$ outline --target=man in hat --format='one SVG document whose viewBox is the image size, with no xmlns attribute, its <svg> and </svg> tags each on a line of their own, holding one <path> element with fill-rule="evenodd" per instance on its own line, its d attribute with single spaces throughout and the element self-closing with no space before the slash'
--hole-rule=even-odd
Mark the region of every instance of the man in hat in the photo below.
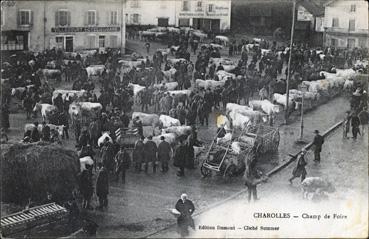
<svg viewBox="0 0 369 239">
<path fill-rule="evenodd" d="M 146 143 L 144 145 L 144 149 L 145 167 L 145 172 L 149 171 L 148 170 L 148 164 L 151 162 L 153 166 L 153 171 L 155 174 L 156 170 L 156 162 L 157 156 L 156 158 L 157 151 L 157 147 L 155 143 L 155 142 L 152 141 L 152 137 L 151 135 L 146 139 L 148 139 Z"/>
<path fill-rule="evenodd" d="M 314 148 L 314 161 L 316 162 L 320 162 L 320 153 L 322 149 L 322 146 L 324 142 L 324 137 L 320 135 L 318 130 L 316 130 L 314 131 L 315 135 L 313 142 Z"/>
<path fill-rule="evenodd" d="M 177 176 L 181 177 L 184 176 L 184 169 L 186 165 L 186 161 L 187 157 L 186 152 L 187 154 L 187 146 L 185 143 L 185 139 L 182 137 L 180 137 L 179 140 L 180 141 L 175 151 L 173 164 L 174 166 L 179 168 L 179 171 L 177 172 Z"/>
<path fill-rule="evenodd" d="M 100 169 L 97 176 L 96 187 L 96 195 L 98 196 L 99 202 L 99 209 L 103 209 L 105 206 L 105 209 L 108 205 L 108 199 L 107 197 L 109 193 L 109 174 L 107 168 L 101 163 L 99 163 L 98 166 Z"/>
<path fill-rule="evenodd" d="M 171 148 L 170 144 L 166 141 L 164 136 L 161 136 L 160 139 L 161 141 L 158 147 L 158 159 L 161 163 L 161 172 L 166 172 L 169 170 L 168 163 L 169 159 L 170 161 Z"/>
<path fill-rule="evenodd" d="M 138 133 L 142 138 L 143 134 L 143 127 L 142 122 L 139 117 L 138 115 L 133 121 L 133 127 L 135 127 L 138 129 Z"/>
<path fill-rule="evenodd" d="M 126 151 L 124 146 L 122 145 L 120 148 L 120 150 L 115 157 L 116 166 L 115 177 L 116 175 L 116 180 L 118 183 L 120 171 L 122 174 L 122 179 L 123 185 L 125 182 L 126 171 L 129 167 L 130 163 L 130 157 L 128 153 Z"/>
<path fill-rule="evenodd" d="M 305 167 L 307 164 L 304 157 L 306 153 L 306 150 L 304 149 L 302 149 L 301 153 L 300 153 L 298 161 L 296 166 L 293 170 L 292 172 L 292 176 L 289 180 L 290 184 L 292 184 L 292 180 L 301 176 L 301 182 L 306 178 L 306 174 L 307 174 Z"/>
<path fill-rule="evenodd" d="M 140 139 L 135 142 L 135 144 L 132 155 L 135 166 L 135 172 L 139 172 L 141 171 L 142 163 L 144 159 L 144 145 L 143 141 L 144 139 L 143 135 Z"/>
<path fill-rule="evenodd" d="M 180 233 L 181 237 L 185 237 L 189 235 L 188 227 L 195 229 L 194 221 L 193 220 L 192 215 L 195 209 L 193 202 L 189 200 L 187 194 L 183 193 L 180 198 L 177 202 L 175 206 L 175 209 L 181 213 L 179 217 L 177 218 L 178 232 Z"/>
<path fill-rule="evenodd" d="M 42 140 L 45 141 L 50 141 L 50 127 L 47 125 L 45 121 L 43 121 L 42 126 Z"/>
<path fill-rule="evenodd" d="M 355 112 L 352 116 L 351 120 L 351 124 L 352 128 L 353 139 L 356 139 L 358 134 L 360 134 L 361 136 L 360 129 L 360 120 L 357 114 Z"/>
</svg>

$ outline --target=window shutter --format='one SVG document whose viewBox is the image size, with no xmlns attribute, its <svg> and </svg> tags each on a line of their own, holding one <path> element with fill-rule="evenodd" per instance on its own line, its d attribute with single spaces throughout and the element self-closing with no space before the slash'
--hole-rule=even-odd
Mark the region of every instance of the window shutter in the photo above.
<svg viewBox="0 0 369 239">
<path fill-rule="evenodd" d="M 30 11 L 30 25 L 33 25 L 33 11 Z"/>
<path fill-rule="evenodd" d="M 67 25 L 70 26 L 71 24 L 71 12 L 68 11 L 67 14 Z"/>
<path fill-rule="evenodd" d="M 17 16 L 17 25 L 19 26 L 21 22 L 21 16 L 20 11 L 18 11 Z"/>
<path fill-rule="evenodd" d="M 110 46 L 109 37 L 107 36 L 105 36 L 105 48 L 109 48 Z"/>
<path fill-rule="evenodd" d="M 99 16 L 98 11 L 95 12 L 96 14 L 95 18 L 96 16 L 96 25 L 100 24 L 99 23 Z"/>
<path fill-rule="evenodd" d="M 107 25 L 111 25 L 112 12 L 111 11 L 106 13 L 107 15 Z"/>
<path fill-rule="evenodd" d="M 130 23 L 134 23 L 134 14 L 131 14 L 130 17 Z"/>
<path fill-rule="evenodd" d="M 141 24 L 141 16 L 142 15 L 138 14 L 138 23 Z"/>
<path fill-rule="evenodd" d="M 59 13 L 57 10 L 55 13 L 55 25 L 56 27 L 59 26 Z"/>
<path fill-rule="evenodd" d="M 88 24 L 88 12 L 87 10 L 84 14 L 84 25 L 87 26 Z"/>
</svg>

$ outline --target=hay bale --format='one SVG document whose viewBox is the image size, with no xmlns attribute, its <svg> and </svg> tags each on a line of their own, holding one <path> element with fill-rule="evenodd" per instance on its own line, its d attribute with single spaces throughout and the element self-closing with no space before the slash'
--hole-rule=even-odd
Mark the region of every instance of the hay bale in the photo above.
<svg viewBox="0 0 369 239">
<path fill-rule="evenodd" d="M 30 197 L 33 202 L 42 203 L 45 199 L 48 192 L 52 193 L 53 199 L 57 202 L 63 202 L 71 198 L 72 191 L 78 187 L 78 175 L 80 166 L 78 157 L 76 152 L 61 147 L 57 145 L 49 144 L 42 142 L 29 144 L 17 143 L 13 143 L 1 144 L 1 179 L 2 201 L 7 202 L 21 204 L 27 203 Z"/>
</svg>

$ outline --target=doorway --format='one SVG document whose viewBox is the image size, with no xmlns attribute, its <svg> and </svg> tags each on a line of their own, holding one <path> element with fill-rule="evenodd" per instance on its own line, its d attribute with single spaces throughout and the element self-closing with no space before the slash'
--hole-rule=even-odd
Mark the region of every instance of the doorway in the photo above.
<svg viewBox="0 0 369 239">
<path fill-rule="evenodd" d="M 158 18 L 158 26 L 161 27 L 167 27 L 169 24 L 169 18 Z"/>
<path fill-rule="evenodd" d="M 65 50 L 67 52 L 73 52 L 73 37 L 69 36 L 71 37 L 66 37 Z"/>
</svg>

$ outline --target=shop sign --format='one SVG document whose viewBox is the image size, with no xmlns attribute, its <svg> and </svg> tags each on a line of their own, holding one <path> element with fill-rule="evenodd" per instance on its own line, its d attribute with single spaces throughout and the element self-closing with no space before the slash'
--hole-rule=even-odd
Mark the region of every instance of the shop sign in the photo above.
<svg viewBox="0 0 369 239">
<path fill-rule="evenodd" d="M 51 28 L 51 32 L 60 33 L 80 32 L 118 32 L 120 31 L 120 27 L 58 27 L 54 28 Z"/>
</svg>

